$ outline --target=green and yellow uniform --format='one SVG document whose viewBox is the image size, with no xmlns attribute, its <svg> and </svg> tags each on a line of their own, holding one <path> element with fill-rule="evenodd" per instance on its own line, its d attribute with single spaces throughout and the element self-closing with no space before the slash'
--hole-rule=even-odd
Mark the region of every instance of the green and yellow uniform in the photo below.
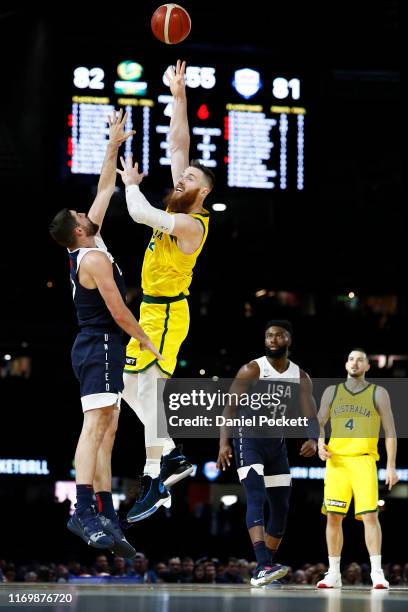
<svg viewBox="0 0 408 612">
<path fill-rule="evenodd" d="M 158 361 L 150 351 L 141 351 L 139 341 L 133 338 L 129 342 L 127 349 L 125 372 L 130 373 L 143 372 L 153 364 L 157 364 L 164 374 L 171 376 L 175 369 L 179 350 L 182 343 L 188 334 L 190 317 L 187 299 L 195 265 L 207 238 L 209 219 L 207 210 L 202 213 L 192 213 L 191 216 L 197 219 L 203 226 L 204 233 L 199 247 L 193 254 L 187 255 L 178 248 L 176 237 L 154 230 L 145 253 L 142 271 L 142 281 L 143 297 L 140 309 L 139 323 L 163 356 L 164 360 Z"/>
<path fill-rule="evenodd" d="M 330 415 L 332 431 L 328 447 L 333 456 L 327 461 L 324 490 L 324 501 L 322 509 L 322 513 L 333 512 L 343 514 L 347 514 L 352 497 L 354 497 L 355 514 L 357 519 L 360 514 L 377 511 L 378 499 L 378 484 L 376 462 L 379 458 L 378 451 L 378 442 L 381 420 L 375 405 L 375 393 L 376 385 L 370 384 L 360 391 L 352 392 L 343 383 L 336 386 L 333 399 L 330 405 Z"/>
</svg>

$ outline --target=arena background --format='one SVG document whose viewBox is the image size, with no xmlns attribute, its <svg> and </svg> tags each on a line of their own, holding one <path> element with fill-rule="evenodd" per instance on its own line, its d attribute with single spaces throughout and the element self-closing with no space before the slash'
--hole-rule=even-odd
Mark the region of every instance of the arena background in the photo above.
<svg viewBox="0 0 408 612">
<path fill-rule="evenodd" d="M 332 2 L 324 8 L 301 2 L 237 8 L 231 3 L 199 3 L 183 1 L 193 18 L 193 33 L 183 45 L 169 48 L 152 39 L 148 18 L 159 3 L 141 2 L 109 8 L 70 6 L 1 9 L 0 20 L 1 79 L 0 152 L 2 251 L 1 274 L 0 394 L 2 411 L 0 459 L 35 459 L 47 461 L 48 475 L 9 474 L 5 461 L 0 474 L 0 558 L 21 562 L 79 559 L 85 563 L 95 555 L 65 529 L 69 504 L 55 501 L 55 482 L 71 479 L 72 459 L 82 419 L 77 386 L 70 366 L 70 348 L 76 330 L 64 252 L 52 243 L 46 230 L 51 216 L 64 205 L 86 211 L 93 198 L 92 184 L 62 180 L 61 151 L 65 145 L 65 106 L 71 95 L 65 66 L 82 53 L 104 62 L 112 51 L 130 54 L 134 44 L 151 64 L 168 61 L 232 57 L 240 64 L 278 65 L 299 72 L 309 85 L 305 159 L 305 190 L 301 193 L 252 190 L 243 193 L 217 186 L 210 202 L 226 202 L 225 212 L 212 212 L 208 243 L 195 271 L 190 301 L 192 317 L 190 336 L 181 351 L 177 376 L 232 376 L 241 364 L 263 353 L 263 324 L 271 317 L 288 317 L 295 327 L 292 358 L 314 377 L 342 376 L 346 352 L 355 345 L 365 347 L 371 355 L 399 356 L 392 367 L 373 368 L 369 376 L 407 376 L 406 211 L 402 196 L 403 111 L 400 100 L 397 0 Z M 184 441 L 185 452 L 197 466 L 197 475 L 175 488 L 171 510 L 160 512 L 130 530 L 128 538 L 154 561 L 173 555 L 252 556 L 241 502 L 227 508 L 220 503 L 221 494 L 239 492 L 234 469 L 211 483 L 202 472 L 205 462 L 217 459 L 216 441 Z M 289 525 L 279 557 L 292 565 L 326 559 L 324 521 L 319 514 L 323 480 L 294 479 Z M 135 309 L 140 296 L 139 273 L 149 230 L 134 225 L 127 216 L 123 194 L 117 193 L 103 235 L 123 269 Z M 143 434 L 134 414 L 124 405 L 113 460 L 116 492 L 123 492 L 140 471 L 144 460 Z M 381 484 L 381 496 L 386 501 L 381 520 L 384 532 L 383 558 L 387 562 L 407 562 L 406 548 L 399 532 L 406 519 L 408 487 L 403 481 L 390 496 Z M 362 527 L 351 518 L 346 523 L 344 560 L 365 561 Z M 317 458 L 304 462 L 298 455 L 300 443 L 289 441 L 291 466 L 323 466 Z M 407 440 L 399 440 L 397 468 L 408 468 Z M 170 184 L 170 172 L 167 180 L 154 181 L 154 193 L 161 195 Z"/>
</svg>

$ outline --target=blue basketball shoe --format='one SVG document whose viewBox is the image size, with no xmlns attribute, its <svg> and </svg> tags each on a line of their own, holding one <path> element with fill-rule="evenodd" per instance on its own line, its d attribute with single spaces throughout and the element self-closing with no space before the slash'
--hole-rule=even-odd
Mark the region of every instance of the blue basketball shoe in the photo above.
<svg viewBox="0 0 408 612">
<path fill-rule="evenodd" d="M 143 475 L 140 480 L 140 488 L 138 498 L 133 506 L 127 515 L 127 521 L 130 523 L 136 522 L 144 519 L 148 517 L 152 514 L 170 498 L 170 494 L 159 477 L 153 478 L 147 475 Z"/>
</svg>

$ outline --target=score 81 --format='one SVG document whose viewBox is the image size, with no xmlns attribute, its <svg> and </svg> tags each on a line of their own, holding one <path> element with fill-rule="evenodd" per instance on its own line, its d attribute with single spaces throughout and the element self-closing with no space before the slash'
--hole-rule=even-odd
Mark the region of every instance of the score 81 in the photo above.
<svg viewBox="0 0 408 612">
<path fill-rule="evenodd" d="M 215 86 L 216 82 L 215 72 L 215 68 L 209 67 L 187 66 L 186 68 L 185 81 L 187 86 L 191 88 L 195 88 L 202 87 L 205 89 L 211 89 Z M 167 86 L 169 86 L 169 82 L 167 78 L 166 71 L 163 76 L 163 83 Z"/>
<path fill-rule="evenodd" d="M 282 77 L 278 77 L 273 80 L 273 87 L 272 92 L 274 97 L 278 99 L 283 99 L 291 97 L 294 100 L 298 100 L 300 97 L 300 79 L 294 78 L 288 80 Z"/>
</svg>

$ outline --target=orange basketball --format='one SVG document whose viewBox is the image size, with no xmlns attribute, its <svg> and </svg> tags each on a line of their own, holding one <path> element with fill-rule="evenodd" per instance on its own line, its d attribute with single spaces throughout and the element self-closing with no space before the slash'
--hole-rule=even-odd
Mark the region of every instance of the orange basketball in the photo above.
<svg viewBox="0 0 408 612">
<path fill-rule="evenodd" d="M 189 15 L 185 9 L 177 4 L 170 3 L 160 6 L 154 13 L 151 20 L 151 26 L 154 36 L 166 44 L 174 44 L 179 43 L 187 37 L 191 29 L 191 20 Z"/>
</svg>

